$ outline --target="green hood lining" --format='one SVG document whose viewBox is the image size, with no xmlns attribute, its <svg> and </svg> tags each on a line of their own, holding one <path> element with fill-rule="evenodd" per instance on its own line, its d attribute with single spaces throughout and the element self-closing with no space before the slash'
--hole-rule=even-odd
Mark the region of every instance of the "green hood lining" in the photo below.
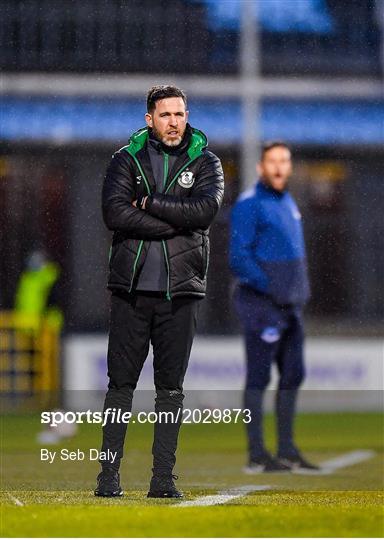
<svg viewBox="0 0 384 540">
<path fill-rule="evenodd" d="M 204 148 L 208 147 L 208 141 L 206 135 L 201 131 L 195 128 L 191 128 L 192 132 L 190 143 L 187 152 L 190 159 L 193 160 L 201 155 Z M 140 129 L 134 133 L 132 135 L 129 140 L 129 144 L 120 149 L 126 151 L 135 158 L 136 154 L 143 148 L 148 138 L 148 128 L 146 127 Z"/>
</svg>

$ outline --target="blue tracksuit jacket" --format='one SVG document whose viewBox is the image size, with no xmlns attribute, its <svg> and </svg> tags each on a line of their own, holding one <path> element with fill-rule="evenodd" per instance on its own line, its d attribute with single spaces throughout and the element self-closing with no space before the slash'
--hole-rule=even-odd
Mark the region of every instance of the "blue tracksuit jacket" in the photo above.
<svg viewBox="0 0 384 540">
<path fill-rule="evenodd" d="M 269 295 L 276 304 L 283 305 L 302 305 L 309 299 L 309 287 L 305 249 L 301 219 L 301 215 L 293 198 L 288 191 L 280 192 L 276 191 L 259 181 L 254 187 L 240 195 L 232 210 L 231 221 L 230 263 L 232 270 L 241 283 L 245 284 L 262 293 Z"/>
</svg>

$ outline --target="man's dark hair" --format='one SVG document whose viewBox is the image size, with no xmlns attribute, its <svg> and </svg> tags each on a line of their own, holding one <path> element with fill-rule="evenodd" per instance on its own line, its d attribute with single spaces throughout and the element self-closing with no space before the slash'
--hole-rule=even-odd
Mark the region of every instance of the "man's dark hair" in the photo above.
<svg viewBox="0 0 384 540">
<path fill-rule="evenodd" d="M 183 99 L 185 106 L 187 106 L 187 98 L 185 93 L 179 88 L 175 86 L 171 85 L 158 85 L 153 87 L 149 89 L 147 96 L 147 111 L 150 113 L 155 109 L 157 101 L 167 98 L 175 97 L 179 97 Z"/>
<path fill-rule="evenodd" d="M 278 140 L 274 141 L 270 141 L 266 142 L 262 145 L 260 158 L 262 161 L 266 153 L 270 150 L 277 147 L 281 147 L 286 149 L 291 152 L 291 149 L 289 145 L 283 141 L 279 141 Z"/>
</svg>

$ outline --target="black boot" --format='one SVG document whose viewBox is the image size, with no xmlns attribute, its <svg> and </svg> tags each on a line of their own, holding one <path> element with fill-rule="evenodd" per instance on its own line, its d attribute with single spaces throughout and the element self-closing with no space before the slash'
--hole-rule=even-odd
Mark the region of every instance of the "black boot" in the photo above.
<svg viewBox="0 0 384 540">
<path fill-rule="evenodd" d="M 120 485 L 120 476 L 118 472 L 114 469 L 110 468 L 104 468 L 97 478 L 97 487 L 94 492 L 95 496 L 106 497 L 119 497 L 123 495 L 123 491 Z"/>
<path fill-rule="evenodd" d="M 150 487 L 149 491 L 147 495 L 148 498 L 182 498 L 183 494 L 179 491 L 177 489 L 173 481 L 179 478 L 175 475 L 171 474 L 167 475 L 158 475 L 157 476 L 155 472 L 151 480 Z"/>
</svg>

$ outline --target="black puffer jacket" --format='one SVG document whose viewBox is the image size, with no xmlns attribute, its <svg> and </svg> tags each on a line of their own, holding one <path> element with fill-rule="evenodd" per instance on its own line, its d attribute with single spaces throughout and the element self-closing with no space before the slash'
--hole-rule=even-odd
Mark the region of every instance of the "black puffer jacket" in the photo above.
<svg viewBox="0 0 384 540">
<path fill-rule="evenodd" d="M 148 128 L 143 128 L 132 135 L 127 146 L 115 153 L 108 168 L 103 187 L 102 201 L 103 215 L 106 226 L 114 232 L 110 257 L 110 271 L 108 288 L 134 292 L 151 240 L 162 240 L 168 274 L 167 298 L 185 295 L 200 297 L 205 295 L 209 253 L 208 229 L 218 211 L 222 201 L 224 188 L 223 172 L 220 161 L 215 155 L 207 150 L 207 140 L 204 133 L 188 126 L 181 146 L 182 150 L 168 175 L 164 193 L 157 193 L 147 149 L 148 139 Z M 142 195 L 149 195 L 145 210 L 136 209 L 131 203 Z"/>
</svg>

